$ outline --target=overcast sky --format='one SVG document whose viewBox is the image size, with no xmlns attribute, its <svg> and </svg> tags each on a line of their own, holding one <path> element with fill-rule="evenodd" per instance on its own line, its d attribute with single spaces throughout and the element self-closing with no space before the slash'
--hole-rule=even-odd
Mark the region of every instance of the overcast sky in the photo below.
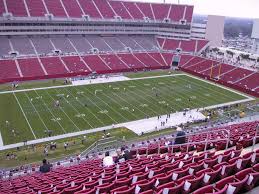
<svg viewBox="0 0 259 194">
<path fill-rule="evenodd" d="M 197 14 L 204 14 L 209 15 L 207 14 L 218 15 L 246 18 L 259 18 L 259 0 L 180 0 L 181 5 L 182 4 L 190 4 L 195 6 L 194 12 Z M 163 0 L 135 0 L 133 1 L 156 2 L 163 2 Z M 176 3 L 179 1 L 177 0 L 166 0 L 166 3 Z"/>
</svg>

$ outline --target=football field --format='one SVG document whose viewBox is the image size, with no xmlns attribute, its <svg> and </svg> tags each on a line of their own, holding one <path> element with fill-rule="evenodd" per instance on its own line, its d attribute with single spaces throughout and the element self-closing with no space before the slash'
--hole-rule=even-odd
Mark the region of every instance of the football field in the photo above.
<svg viewBox="0 0 259 194">
<path fill-rule="evenodd" d="M 206 107 L 245 99 L 248 97 L 198 79 L 193 78 L 187 75 L 174 75 L 171 76 L 147 78 L 109 83 L 87 85 L 46 89 L 37 89 L 29 91 L 25 91 L 5 93 L 0 93 L 0 129 L 4 145 L 46 137 L 48 136 L 47 131 L 51 130 L 53 135 L 57 135 L 91 129 L 104 126 L 132 121 L 155 116 L 181 111 L 186 108 L 192 109 Z"/>
</svg>

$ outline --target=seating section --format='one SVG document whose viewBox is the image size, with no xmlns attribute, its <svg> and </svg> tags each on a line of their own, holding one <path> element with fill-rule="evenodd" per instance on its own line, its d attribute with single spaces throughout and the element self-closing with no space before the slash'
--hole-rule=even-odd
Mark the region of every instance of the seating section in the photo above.
<svg viewBox="0 0 259 194">
<path fill-rule="evenodd" d="M 155 38 L 153 37 L 155 36 L 133 36 L 132 39 L 139 45 L 144 49 L 141 50 L 157 51 L 158 51 L 158 49 Z"/>
<path fill-rule="evenodd" d="M 80 36 L 74 35 L 70 35 L 68 38 L 73 46 L 75 47 L 78 53 L 84 54 L 91 53 L 92 46 L 90 44 L 86 39 Z"/>
<path fill-rule="evenodd" d="M 157 38 L 158 43 L 161 48 L 165 50 L 177 51 L 175 50 L 180 49 L 183 51 L 181 52 L 190 52 L 188 53 L 200 52 L 208 46 L 209 41 L 205 40 L 183 40 L 171 39 Z"/>
<path fill-rule="evenodd" d="M 252 72 L 253 71 L 249 70 L 241 68 L 236 68 L 231 71 L 219 77 L 222 77 L 220 78 L 228 82 L 231 82 L 232 83 L 241 79 L 247 76 L 248 74 L 249 76 Z"/>
<path fill-rule="evenodd" d="M 5 56 L 9 55 L 9 53 L 11 50 L 9 43 L 9 39 L 5 37 L 0 37 L 1 46 L 0 47 L 0 58 Z"/>
<path fill-rule="evenodd" d="M 98 0 L 94 0 L 95 5 L 96 5 L 98 10 L 99 10 L 101 14 L 104 19 L 113 19 L 116 17 L 114 17 L 116 14 L 113 10 L 109 4 L 109 2 L 108 1 Z"/>
<path fill-rule="evenodd" d="M 242 87 L 248 88 L 250 89 L 254 89 L 259 86 L 258 83 L 259 85 L 259 73 L 257 72 L 255 72 L 253 73 L 249 76 L 244 79 L 243 79 L 237 83 L 236 84 Z"/>
<path fill-rule="evenodd" d="M 259 150 L 255 150 L 254 152 L 242 153 L 242 150 L 232 148 L 222 152 L 212 151 L 201 151 L 197 154 L 192 150 L 187 151 L 183 149 L 171 149 L 165 146 L 166 139 L 161 139 L 137 149 L 131 149 L 132 159 L 107 167 L 103 167 L 101 159 L 94 158 L 75 163 L 72 166 L 60 167 L 58 163 L 52 171 L 44 174 L 36 173 L 26 175 L 16 178 L 4 180 L 0 180 L 0 193 L 72 193 L 76 194 L 87 193 L 120 193 L 143 193 L 191 193 L 195 194 L 212 193 L 244 193 L 250 191 L 255 187 L 259 185 Z M 255 128 L 258 122 L 252 122 L 238 124 L 227 127 L 232 137 L 238 138 L 247 136 L 255 133 Z M 200 134 L 191 136 L 192 139 L 206 139 L 206 133 L 204 137 Z M 217 134 L 218 129 L 209 129 Z M 39 170 L 37 166 L 32 170 Z M 237 142 L 245 142 L 243 139 Z"/>
<path fill-rule="evenodd" d="M 100 56 L 105 62 L 113 71 L 118 72 L 126 71 L 130 69 L 130 67 L 116 56 L 117 55 L 100 55 Z"/>
<path fill-rule="evenodd" d="M 20 77 L 20 76 L 16 65 L 14 60 L 0 60 L 0 82 L 3 82 L 4 80 L 9 81 L 14 81 L 12 80 Z"/>
<path fill-rule="evenodd" d="M 48 74 L 49 75 L 56 76 L 54 75 L 59 76 L 63 76 L 69 73 L 61 61 L 58 57 L 42 57 L 44 58 L 40 58 L 40 59 Z"/>
<path fill-rule="evenodd" d="M 19 64 L 19 66 L 24 77 L 37 77 L 44 76 L 44 71 L 43 71 L 37 58 L 32 58 L 30 59 L 19 59 L 17 60 Z"/>
<path fill-rule="evenodd" d="M 195 49 L 196 44 L 196 40 L 189 40 L 187 41 L 181 41 L 181 46 L 180 47 L 183 51 L 188 52 L 196 52 L 196 47 Z"/>
<path fill-rule="evenodd" d="M 44 0 L 48 10 L 50 14 L 53 14 L 53 16 L 58 17 L 67 17 L 66 13 L 63 6 L 62 7 L 61 1 L 56 0 L 52 1 L 54 0 Z"/>
<path fill-rule="evenodd" d="M 48 37 L 40 36 L 37 36 L 29 38 L 31 39 L 34 46 L 36 50 L 39 55 L 46 55 L 53 54 L 53 51 L 54 49 Z"/>
<path fill-rule="evenodd" d="M 2 0 L 0 0 L 0 16 L 2 16 L 5 12 L 4 1 Z"/>
<path fill-rule="evenodd" d="M 169 18 L 173 21 L 177 21 L 178 22 L 182 20 L 183 18 L 184 20 L 184 11 L 185 7 L 184 6 L 176 5 L 171 5 L 171 10 L 169 14 Z"/>
<path fill-rule="evenodd" d="M 63 53 L 75 53 L 75 51 L 73 47 L 70 43 L 66 37 L 60 36 L 51 36 L 50 39 L 53 44 L 55 48 L 55 49 L 59 50 Z"/>
<path fill-rule="evenodd" d="M 162 22 L 166 19 L 169 19 L 168 22 L 180 23 L 182 21 L 186 21 L 187 23 L 191 23 L 193 14 L 193 6 L 170 4 L 155 3 L 129 2 L 113 0 L 110 1 L 106 0 L 91 0 L 87 1 L 83 0 L 44 0 L 40 1 L 26 0 L 5 0 L 7 5 L 7 9 L 6 11 L 2 0 L 0 2 L 0 14 L 7 13 L 7 12 L 12 13 L 14 17 L 45 17 L 46 14 L 51 14 L 55 17 L 69 18 L 82 18 L 82 16 L 87 15 L 92 19 L 116 19 L 116 15 L 122 19 L 137 21 L 148 19 Z M 28 12 L 27 14 L 26 5 L 28 8 Z M 44 4 L 46 5 L 46 10 L 44 5 Z"/>
<path fill-rule="evenodd" d="M 80 4 L 83 10 L 85 15 L 87 15 L 91 18 L 100 18 L 98 19 L 102 18 L 102 16 L 99 10 L 96 6 L 93 1 L 78 0 L 78 1 Z"/>
<path fill-rule="evenodd" d="M 141 53 L 120 53 L 122 54 L 117 53 L 89 54 L 82 54 L 81 57 L 77 55 L 72 55 L 68 56 L 62 55 L 59 57 L 54 55 L 50 56 L 42 55 L 39 56 L 40 61 L 34 57 L 30 58 L 30 57 L 18 59 L 18 65 L 20 66 L 23 76 L 19 76 L 19 74 L 15 68 L 14 72 L 8 71 L 2 72 L 0 83 L 12 81 L 53 78 L 56 77 L 62 77 L 80 75 L 86 75 L 92 73 L 97 73 L 101 74 L 110 73 L 126 72 L 131 71 L 149 69 L 147 70 L 156 69 L 160 69 L 169 68 L 172 60 L 172 55 L 166 58 L 166 57 L 158 52 L 152 52 L 148 53 L 144 52 Z M 1 65 L 3 69 L 5 65 L 10 69 L 14 69 L 12 67 L 16 67 L 14 61 L 15 60 L 0 60 Z M 46 76 L 44 73 L 44 68 L 46 71 Z"/>
<path fill-rule="evenodd" d="M 50 35 L 42 36 L 36 35 L 34 36 L 9 36 L 11 37 L 4 36 L 0 37 L 1 45 L 3 45 L 0 49 L 0 57 L 8 57 L 12 50 L 9 44 L 13 47 L 14 51 L 18 51 L 18 58 L 20 55 L 27 56 L 32 56 L 37 54 L 41 56 L 51 55 L 55 55 L 55 50 L 61 51 L 62 55 L 74 55 L 78 53 L 83 54 L 88 54 L 93 53 L 93 48 L 97 48 L 99 52 L 104 53 L 125 52 L 129 52 L 128 47 L 132 51 L 144 51 L 148 52 L 153 51 L 159 51 L 156 40 L 154 36 L 130 36 L 124 35 L 110 36 L 88 35 L 83 36 L 81 35 Z"/>
<path fill-rule="evenodd" d="M 10 38 L 11 42 L 11 43 L 14 49 L 15 52 L 16 50 L 19 54 L 20 55 L 24 55 L 26 56 L 31 55 L 35 55 L 35 51 L 29 40 L 26 36 L 16 36 L 11 39 Z"/>
<path fill-rule="evenodd" d="M 83 17 L 82 16 L 83 14 L 76 0 L 62 0 L 64 6 L 69 16 L 69 17 L 74 18 L 72 17 L 77 18 Z"/>
<path fill-rule="evenodd" d="M 152 4 L 152 8 L 154 13 L 155 19 L 155 20 L 159 20 L 162 21 L 166 18 L 168 18 L 168 13 L 170 9 L 170 5 L 168 4 Z"/>
<path fill-rule="evenodd" d="M 125 2 L 127 1 L 123 2 L 122 3 L 126 9 L 127 9 L 129 13 L 133 18 L 135 20 L 143 20 L 144 16 L 142 12 L 140 10 L 135 3 L 129 2 Z"/>
<path fill-rule="evenodd" d="M 116 15 L 120 16 L 123 19 L 127 19 L 131 20 L 133 19 L 129 12 L 128 11 L 124 6 L 122 2 L 110 1 L 109 3 L 114 11 L 115 11 Z"/>
<path fill-rule="evenodd" d="M 136 57 L 148 67 L 150 68 L 154 68 L 162 66 L 162 64 L 161 64 L 149 55 L 146 53 L 135 53 L 134 56 Z"/>
<path fill-rule="evenodd" d="M 23 0 L 15 0 L 15 3 L 14 0 L 6 0 L 6 4 L 8 12 L 9 13 L 13 13 L 11 14 L 15 17 L 27 17 L 28 15 L 26 10 L 25 5 Z"/>
<path fill-rule="evenodd" d="M 145 64 L 143 63 L 138 59 L 131 54 L 118 54 L 119 59 L 123 61 L 131 68 L 137 70 L 142 70 L 146 68 Z"/>
<path fill-rule="evenodd" d="M 45 16 L 45 15 L 47 12 L 42 1 L 28 0 L 26 0 L 26 3 L 28 7 L 29 12 L 31 17 L 41 17 Z"/>
<path fill-rule="evenodd" d="M 87 66 L 80 58 L 81 57 L 75 56 L 65 56 L 67 57 L 62 57 L 63 62 L 64 62 L 72 74 L 73 73 L 80 73 L 84 74 L 84 73 L 88 74 L 91 71 Z"/>
<path fill-rule="evenodd" d="M 154 20 L 154 16 L 151 8 L 151 4 L 149 3 L 136 3 L 137 6 L 144 15 L 144 17 L 150 19 L 150 20 Z"/>
<path fill-rule="evenodd" d="M 119 52 L 125 52 L 126 50 L 126 49 L 122 42 L 120 42 L 120 40 L 115 36 L 106 36 L 108 37 L 103 37 L 104 42 L 114 51 Z"/>
<path fill-rule="evenodd" d="M 193 12 L 194 7 L 192 6 L 186 6 L 186 9 L 185 18 L 184 18 L 187 22 L 188 23 L 192 22 Z"/>
<path fill-rule="evenodd" d="M 191 60 L 185 60 L 185 62 L 180 61 L 180 67 L 182 70 L 195 75 L 199 76 L 203 78 L 210 79 L 217 82 L 236 89 L 250 94 L 258 97 L 259 95 L 257 88 L 259 84 L 258 73 L 254 72 L 250 70 L 226 64 L 222 64 L 219 62 L 204 58 L 185 55 L 185 58 L 191 58 Z"/>
<path fill-rule="evenodd" d="M 111 72 L 111 68 L 107 65 L 105 63 L 99 56 L 95 55 L 87 55 L 89 56 L 84 56 L 83 59 L 86 63 L 93 71 L 93 72 L 100 73 L 107 73 Z"/>
</svg>

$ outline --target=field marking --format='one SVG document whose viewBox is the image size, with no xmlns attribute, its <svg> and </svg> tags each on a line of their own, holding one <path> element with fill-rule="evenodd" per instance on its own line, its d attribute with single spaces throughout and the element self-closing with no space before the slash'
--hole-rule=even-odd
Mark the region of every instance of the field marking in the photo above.
<svg viewBox="0 0 259 194">
<path fill-rule="evenodd" d="M 78 109 L 74 107 L 70 102 L 70 101 L 67 100 L 68 99 L 63 96 L 62 98 L 65 99 L 65 100 L 77 113 L 78 114 L 83 114 L 77 110 Z M 83 119 L 87 125 L 88 124 L 92 129 L 94 127 L 90 124 L 89 124 L 87 120 L 83 117 Z M 59 90 L 55 89 L 56 92 L 59 92 L 57 91 Z M 54 100 L 52 96 L 50 97 Z M 73 94 L 72 96 L 74 97 Z M 78 129 L 80 130 L 79 127 Z"/>
<path fill-rule="evenodd" d="M 131 98 L 135 101 L 133 102 L 136 102 L 136 105 L 133 105 L 130 103 L 128 101 L 128 105 L 129 103 L 130 105 L 135 107 L 139 110 L 141 110 L 137 108 L 139 101 L 134 98 L 133 99 L 131 95 L 128 95 L 130 96 L 126 96 Z M 135 95 L 141 98 L 143 98 L 143 97 L 137 94 L 131 90 L 127 90 L 127 92 L 130 92 L 134 94 L 132 95 Z M 149 107 L 145 107 L 147 108 L 153 112 L 155 114 L 156 114 L 158 113 Z M 129 87 L 129 85 L 127 84 L 122 84 L 124 88 L 125 87 Z M 141 112 L 145 114 L 143 115 L 148 115 L 144 112 L 142 111 Z M 118 96 L 123 99 L 123 98 L 118 95 L 119 94 L 115 94 Z M 145 97 L 144 100 L 146 101 Z M 137 86 L 133 87 L 136 88 L 136 87 Z"/>
<path fill-rule="evenodd" d="M 46 108 L 47 108 L 48 112 L 50 112 L 50 114 L 54 117 L 52 118 L 57 118 L 48 106 L 42 98 L 41 100 Z M 66 133 L 66 131 L 62 125 L 61 125 L 59 121 L 57 121 L 58 125 L 60 126 L 64 133 Z M 35 92 L 37 96 L 39 96 L 38 92 L 36 91 L 38 90 L 33 91 Z"/>
<path fill-rule="evenodd" d="M 105 130 L 110 130 L 116 128 L 125 127 L 126 124 L 131 123 L 135 123 L 143 121 L 145 119 L 140 119 L 142 120 L 131 121 L 127 123 L 121 123 L 113 125 L 110 125 L 102 127 L 91 129 L 74 132 L 67 133 L 60 135 L 49 137 L 32 140 L 27 141 L 27 145 L 29 145 L 41 143 L 58 140 L 60 139 L 69 138 L 77 136 L 89 134 L 99 132 Z M 20 147 L 24 145 L 23 141 L 18 143 L 5 145 L 4 146 L 0 146 L 0 150 L 5 150 Z M 216 108 L 210 106 L 202 108 L 205 110 L 213 108 Z M 231 104 L 229 103 L 223 103 L 216 106 L 224 106 L 227 104 Z M 234 102 L 232 103 L 236 103 L 238 102 Z M 162 117 L 164 116 L 166 115 L 162 115 Z M 192 109 L 195 110 L 197 109 Z M 158 117 L 153 117 L 156 118 Z"/>
<path fill-rule="evenodd" d="M 100 110 L 102 110 L 94 101 L 93 102 L 91 98 L 84 94 L 82 95 L 84 96 L 88 99 L 89 99 L 90 102 L 94 105 L 96 106 L 94 107 L 96 107 Z M 118 123 L 117 121 L 112 118 L 109 114 L 106 114 L 113 122 Z M 90 93 L 87 89 L 87 91 L 83 89 L 84 91 L 91 94 L 92 96 L 91 90 Z"/>
<path fill-rule="evenodd" d="M 74 122 L 67 114 L 63 109 L 61 106 L 60 108 L 67 117 L 78 130 L 79 132 L 80 130 L 80 129 Z M 51 100 L 52 98 L 54 102 L 56 100 L 50 95 L 48 91 L 45 92 L 51 97 Z M 63 98 L 65 98 L 64 96 Z"/>
<path fill-rule="evenodd" d="M 116 101 L 111 97 L 110 96 L 105 94 L 106 93 L 100 93 L 104 95 L 111 100 L 116 104 L 120 106 L 118 107 L 122 107 L 122 105 Z M 135 115 L 130 111 L 128 110 L 127 112 L 131 114 L 134 118 L 137 118 L 136 115 Z M 126 119 L 127 121 L 129 120 L 122 115 L 122 117 Z M 117 111 L 116 111 L 116 112 L 120 113 Z M 112 91 L 112 93 L 113 93 L 113 92 Z"/>
<path fill-rule="evenodd" d="M 137 107 L 137 105 L 134 105 L 129 102 L 119 95 L 113 92 L 112 93 L 112 94 L 117 96 L 119 98 L 125 102 L 129 105 L 135 108 L 137 109 L 135 110 L 139 110 L 137 111 L 144 113 L 142 114 L 146 115 L 146 113 L 142 111 L 142 110 Z M 128 107 L 125 107 L 121 108 L 122 110 L 129 111 L 129 108 Z"/>
<path fill-rule="evenodd" d="M 35 139 L 37 139 L 37 138 L 28 120 L 27 116 L 26 116 L 22 107 L 18 99 L 15 94 L 14 92 L 13 94 L 19 106 L 21 111 L 22 111 L 24 117 L 32 133 Z"/>
<path fill-rule="evenodd" d="M 58 88 L 73 87 L 80 87 L 77 85 L 61 85 L 59 86 L 55 86 L 43 87 L 37 88 L 25 89 L 21 89 L 9 91 L 4 91 L 0 92 L 0 94 L 16 93 L 21 92 L 28 91 L 41 90 L 45 90 Z M 184 75 L 188 75 L 184 73 L 180 73 L 178 74 L 165 75 L 157 76 L 144 77 L 138 78 L 130 78 L 127 80 L 118 80 L 111 82 L 106 82 L 107 83 L 126 82 L 135 80 L 152 79 L 156 78 L 171 77 Z M 94 83 L 82 85 L 80 86 L 92 85 L 105 84 L 105 81 L 104 83 Z"/>
<path fill-rule="evenodd" d="M 4 146 L 2 137 L 1 133 L 1 129 L 0 131 L 0 147 Z"/>
<path fill-rule="evenodd" d="M 137 96 L 142 99 L 144 99 L 144 101 L 148 102 L 149 104 L 149 102 L 146 98 L 135 92 L 131 90 L 127 90 L 130 91 L 132 94 L 133 92 L 133 95 Z M 145 95 L 151 97 L 153 99 L 155 99 L 153 96 L 148 94 L 144 92 L 140 89 L 139 88 L 141 87 L 136 87 L 136 89 Z M 159 115 L 159 113 L 158 113 L 154 110 L 152 110 L 154 109 L 148 106 L 144 108 L 149 108 L 154 114 Z M 139 103 L 137 100 L 137 105 Z M 148 89 L 146 88 L 145 88 L 146 90 Z M 155 106 L 157 106 L 156 103 Z M 139 85 L 138 83 L 137 85 Z"/>
<path fill-rule="evenodd" d="M 97 96 L 99 95 L 96 95 L 97 98 L 101 100 L 104 104 L 107 104 L 105 105 L 109 107 L 109 109 L 110 109 L 115 113 L 117 114 L 124 119 L 126 119 L 126 121 L 130 121 L 122 115 L 120 114 L 122 113 L 120 113 L 114 109 L 112 108 L 113 107 L 108 105 L 110 104 L 108 104 L 102 99 Z M 90 93 L 92 92 L 90 91 L 85 87 L 84 86 L 84 90 L 86 90 Z M 118 123 L 117 121 L 116 123 Z"/>
<path fill-rule="evenodd" d="M 39 118 L 43 124 L 46 130 L 48 130 L 48 128 L 42 118 L 37 110 L 34 105 L 31 101 L 27 93 L 28 92 L 24 92 L 24 93 L 28 99 L 28 100 L 33 107 L 37 114 Z"/>
<path fill-rule="evenodd" d="M 87 110 L 102 124 L 105 125 L 105 123 L 94 114 L 91 109 L 88 108 L 88 106 L 86 106 Z M 84 95 L 84 92 L 79 90 L 76 88 L 75 89 L 76 91 L 80 91 L 76 93 L 79 94 L 79 92 L 81 96 L 82 95 L 88 99 L 90 99 L 88 97 Z M 77 100 L 83 107 L 84 105 L 80 100 Z M 64 88 L 73 96 L 74 96 L 73 93 L 72 93 L 68 90 L 66 89 L 68 88 Z"/>
<path fill-rule="evenodd" d="M 220 85 L 213 83 L 209 81 L 197 78 L 193 76 L 191 76 L 187 74 L 182 74 L 185 76 L 187 76 L 198 80 L 209 84 L 214 85 L 217 87 L 222 88 L 226 90 L 228 90 L 241 96 L 243 96 L 247 98 L 248 99 L 244 99 L 230 102 L 226 103 L 219 104 L 206 107 L 205 109 L 209 109 L 223 106 L 228 105 L 234 104 L 242 102 L 245 102 L 250 101 L 255 99 L 251 97 L 243 94 L 236 91 Z M 195 83 L 194 84 L 200 87 L 207 88 L 201 84 Z M 185 80 L 182 77 L 178 79 L 183 80 Z M 218 91 L 216 91 L 216 93 L 221 93 Z M 164 76 L 167 77 L 171 77 L 169 76 Z M 15 95 L 13 91 L 12 93 Z M 229 97 L 233 99 L 235 98 Z M 169 86 L 165 86 L 168 87 L 169 89 Z M 188 81 L 186 82 L 191 82 L 189 81 Z M 64 87 L 69 87 L 67 86 L 66 86 Z M 140 90 L 139 87 L 138 90 Z M 211 87 L 210 90 L 212 90 Z M 223 96 L 228 96 L 226 95 L 225 95 Z M 127 82 L 126 80 L 125 83 Z M 144 91 L 143 93 L 145 93 Z M 205 98 L 204 96 L 203 98 Z"/>
</svg>

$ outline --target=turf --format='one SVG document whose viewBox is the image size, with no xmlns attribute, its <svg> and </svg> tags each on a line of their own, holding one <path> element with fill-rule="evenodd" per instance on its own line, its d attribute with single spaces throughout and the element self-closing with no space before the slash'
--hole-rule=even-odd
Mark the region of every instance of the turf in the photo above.
<svg viewBox="0 0 259 194">
<path fill-rule="evenodd" d="M 185 108 L 200 108 L 233 101 L 245 99 L 245 97 L 230 91 L 190 77 L 185 75 L 177 75 L 177 76 L 148 79 L 125 81 L 121 82 L 72 87 L 30 91 L 7 94 L 0 94 L 0 125 L 1 133 L 5 145 L 32 139 L 46 137 L 45 129 L 53 130 L 53 135 L 56 135 L 99 127 L 119 123 L 160 115 L 183 110 Z M 54 107 L 54 102 L 59 99 L 61 107 Z M 6 126 L 6 119 L 10 124 Z M 15 135 L 10 131 L 15 130 Z M 100 91 L 95 95 L 96 90 Z"/>
</svg>

